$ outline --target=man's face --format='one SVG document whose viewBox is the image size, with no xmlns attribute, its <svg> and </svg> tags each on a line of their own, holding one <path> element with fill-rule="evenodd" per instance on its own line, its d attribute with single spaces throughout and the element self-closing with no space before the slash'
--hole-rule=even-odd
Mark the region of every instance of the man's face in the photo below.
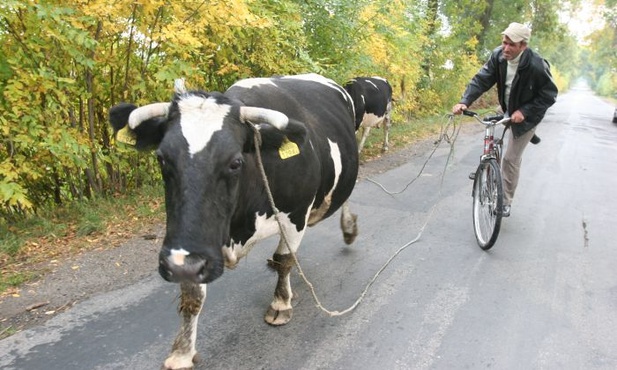
<svg viewBox="0 0 617 370">
<path fill-rule="evenodd" d="M 524 42 L 520 42 L 514 43 L 509 37 L 504 35 L 502 41 L 503 55 L 506 60 L 513 60 L 526 48 L 526 44 Z"/>
</svg>

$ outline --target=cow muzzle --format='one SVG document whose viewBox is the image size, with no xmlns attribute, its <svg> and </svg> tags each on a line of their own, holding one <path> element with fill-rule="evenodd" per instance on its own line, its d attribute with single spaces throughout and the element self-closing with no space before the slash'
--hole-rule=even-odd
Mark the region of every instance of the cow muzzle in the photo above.
<svg viewBox="0 0 617 370">
<path fill-rule="evenodd" d="M 166 251 L 162 250 L 159 256 L 159 274 L 167 281 L 176 283 L 189 282 L 200 284 L 209 283 L 222 275 L 223 269 L 223 263 L 222 259 L 209 259 L 199 255 L 193 255 L 183 250 L 176 250 Z"/>
</svg>

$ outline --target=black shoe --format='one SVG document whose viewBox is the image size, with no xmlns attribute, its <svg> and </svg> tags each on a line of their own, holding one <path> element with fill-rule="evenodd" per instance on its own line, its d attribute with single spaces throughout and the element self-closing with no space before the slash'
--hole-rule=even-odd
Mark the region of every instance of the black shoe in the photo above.
<svg viewBox="0 0 617 370">
<path fill-rule="evenodd" d="M 471 172 L 468 177 L 469 177 L 470 180 L 475 180 L 475 178 L 476 172 Z"/>
<path fill-rule="evenodd" d="M 510 215 L 511 210 L 511 206 L 509 205 L 504 205 L 502 209 L 502 217 L 509 217 Z"/>
<path fill-rule="evenodd" d="M 533 144 L 537 144 L 541 142 L 540 136 L 539 138 L 535 133 L 532 138 L 531 137 L 530 142 Z"/>
</svg>

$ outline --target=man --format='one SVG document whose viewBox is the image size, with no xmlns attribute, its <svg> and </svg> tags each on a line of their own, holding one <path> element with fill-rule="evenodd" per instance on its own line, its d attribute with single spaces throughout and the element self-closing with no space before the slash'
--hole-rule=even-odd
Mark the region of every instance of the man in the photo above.
<svg viewBox="0 0 617 370">
<path fill-rule="evenodd" d="M 528 143 L 534 136 L 536 126 L 543 118 L 548 108 L 553 105 L 556 100 L 558 90 L 551 75 L 549 63 L 536 53 L 527 47 L 531 34 L 530 29 L 522 24 L 513 22 L 502 33 L 502 44 L 494 50 L 488 60 L 481 69 L 472 79 L 465 91 L 459 103 L 452 108 L 453 114 L 460 114 L 485 92 L 497 83 L 498 98 L 501 109 L 509 115 L 512 123 L 508 135 L 506 152 L 503 157 L 502 166 L 502 173 L 504 189 L 504 198 L 503 217 L 509 217 L 511 209 L 511 204 L 518 182 L 522 155 Z"/>
</svg>

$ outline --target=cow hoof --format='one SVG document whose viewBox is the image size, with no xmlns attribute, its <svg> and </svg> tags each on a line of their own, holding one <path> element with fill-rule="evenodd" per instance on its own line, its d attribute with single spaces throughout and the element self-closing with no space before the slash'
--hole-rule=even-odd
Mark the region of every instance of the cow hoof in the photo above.
<svg viewBox="0 0 617 370">
<path fill-rule="evenodd" d="M 195 364 L 196 364 L 200 362 L 201 361 L 201 357 L 199 353 L 196 353 L 193 357 L 192 361 L 194 365 Z"/>
<path fill-rule="evenodd" d="M 194 370 L 194 368 L 193 366 L 189 367 L 175 368 L 170 368 L 166 366 L 161 367 L 161 370 Z"/>
<path fill-rule="evenodd" d="M 183 356 L 178 356 L 173 354 L 166 360 L 164 364 L 161 368 L 163 370 L 192 370 L 194 369 L 193 365 L 201 361 L 201 356 L 197 353 L 195 353 L 189 362 L 188 358 Z"/>
<path fill-rule="evenodd" d="M 343 234 L 344 240 L 344 242 L 348 245 L 352 244 L 355 240 L 357 236 L 357 232 L 353 233 L 345 233 Z"/>
<path fill-rule="evenodd" d="M 271 307 L 269 307 L 265 316 L 265 321 L 269 324 L 275 326 L 285 325 L 290 321 L 292 317 L 293 309 L 276 310 Z"/>
<path fill-rule="evenodd" d="M 344 212 L 341 218 L 341 228 L 343 232 L 343 236 L 345 244 L 352 244 L 355 240 L 358 234 L 357 214 L 349 213 L 346 217 Z"/>
</svg>

